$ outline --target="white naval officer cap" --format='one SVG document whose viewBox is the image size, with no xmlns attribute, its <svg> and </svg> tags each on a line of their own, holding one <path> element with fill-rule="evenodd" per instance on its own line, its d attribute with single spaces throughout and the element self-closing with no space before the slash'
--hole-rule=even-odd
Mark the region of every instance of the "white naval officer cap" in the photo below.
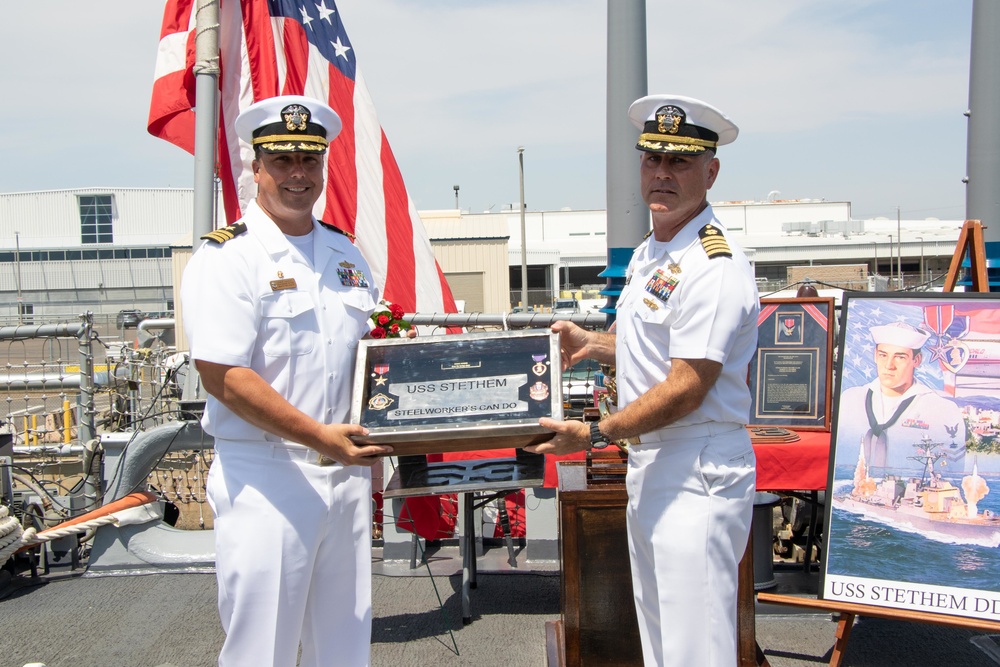
<svg viewBox="0 0 1000 667">
<path fill-rule="evenodd" d="M 252 104 L 241 112 L 234 123 L 239 138 L 267 153 L 278 153 L 298 151 L 320 153 L 326 150 L 328 143 L 338 135 L 342 126 L 341 118 L 327 105 L 315 99 L 296 95 L 287 95 L 265 99 Z"/>
<path fill-rule="evenodd" d="M 871 336 L 876 345 L 883 344 L 918 350 L 922 347 L 929 337 L 929 333 L 902 322 L 897 322 L 889 324 L 871 327 Z"/>
<path fill-rule="evenodd" d="M 715 151 L 719 146 L 731 143 L 737 138 L 739 129 L 727 116 L 713 106 L 696 99 L 675 95 L 650 95 L 637 100 L 629 107 L 628 116 L 631 122 L 642 131 L 636 146 L 638 150 L 649 152 L 685 154 L 700 154 L 708 150 Z"/>
</svg>

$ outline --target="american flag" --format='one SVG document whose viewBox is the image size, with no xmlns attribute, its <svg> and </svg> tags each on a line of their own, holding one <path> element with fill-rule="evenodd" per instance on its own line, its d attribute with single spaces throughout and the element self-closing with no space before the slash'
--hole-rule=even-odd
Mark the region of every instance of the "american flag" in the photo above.
<svg viewBox="0 0 1000 667">
<path fill-rule="evenodd" d="M 429 239 L 404 185 L 402 177 L 377 116 L 341 16 L 333 0 L 220 0 L 221 98 L 218 141 L 218 168 L 227 220 L 234 223 L 256 193 L 251 169 L 252 149 L 237 138 L 233 124 L 240 111 L 256 101 L 284 94 L 298 94 L 325 101 L 342 117 L 343 131 L 329 146 L 326 195 L 317 202 L 315 216 L 357 235 L 357 244 L 371 266 L 384 298 L 400 305 L 408 312 L 455 312 L 455 304 L 446 281 L 432 254 Z M 168 0 L 165 7 L 148 126 L 149 132 L 193 153 L 195 78 L 191 68 L 194 63 L 195 0 Z"/>
</svg>

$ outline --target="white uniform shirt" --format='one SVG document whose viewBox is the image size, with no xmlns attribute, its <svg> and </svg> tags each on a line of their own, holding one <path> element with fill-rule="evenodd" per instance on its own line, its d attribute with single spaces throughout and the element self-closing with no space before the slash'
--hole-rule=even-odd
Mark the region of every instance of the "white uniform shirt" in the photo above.
<svg viewBox="0 0 1000 667">
<path fill-rule="evenodd" d="M 732 257 L 709 258 L 699 238 L 699 231 L 708 223 L 725 231 L 709 206 L 690 222 L 669 242 L 657 242 L 651 234 L 636 250 L 628 267 L 626 284 L 617 305 L 616 379 L 620 406 L 624 407 L 667 377 L 671 366 L 671 358 L 708 359 L 723 364 L 722 373 L 699 408 L 669 426 L 684 426 L 709 422 L 747 423 L 751 400 L 747 379 L 748 365 L 757 346 L 758 296 L 752 268 L 740 248 L 730 243 Z M 671 272 L 671 264 L 680 267 L 680 272 Z"/>
<path fill-rule="evenodd" d="M 369 331 L 368 320 L 379 297 L 369 265 L 347 237 L 322 227 L 314 218 L 312 263 L 296 250 L 270 218 L 252 201 L 241 221 L 247 225 L 247 231 L 222 244 L 206 242 L 193 256 L 183 275 L 181 297 L 184 310 L 184 323 L 193 359 L 252 369 L 295 407 L 321 423 L 345 423 L 349 418 L 354 364 L 359 339 Z M 206 433 L 229 440 L 281 440 L 241 419 L 216 399 L 209 395 L 202 423 Z M 368 285 L 359 285 L 361 275 Z M 271 282 L 285 280 L 276 287 Z"/>
</svg>

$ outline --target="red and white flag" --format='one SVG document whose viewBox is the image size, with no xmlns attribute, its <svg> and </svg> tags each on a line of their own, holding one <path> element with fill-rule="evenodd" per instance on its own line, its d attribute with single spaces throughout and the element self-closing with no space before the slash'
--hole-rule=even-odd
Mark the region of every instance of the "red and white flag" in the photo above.
<svg viewBox="0 0 1000 667">
<path fill-rule="evenodd" d="M 251 169 L 252 149 L 237 138 L 233 122 L 242 109 L 259 100 L 286 94 L 297 94 L 325 101 L 342 117 L 343 130 L 328 148 L 326 195 L 317 202 L 316 217 L 357 235 L 357 245 L 368 261 L 386 300 L 399 304 L 408 312 L 456 312 L 454 300 L 434 257 L 427 234 L 409 196 L 357 64 L 355 53 L 333 0 L 220 0 L 220 56 L 221 60 L 218 165 L 227 220 L 235 222 L 256 193 Z M 160 41 L 147 131 L 194 153 L 194 0 L 167 0 Z"/>
</svg>

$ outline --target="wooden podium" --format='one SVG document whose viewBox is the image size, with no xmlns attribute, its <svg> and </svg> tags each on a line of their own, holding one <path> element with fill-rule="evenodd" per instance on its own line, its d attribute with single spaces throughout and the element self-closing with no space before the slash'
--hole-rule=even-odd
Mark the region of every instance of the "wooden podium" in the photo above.
<svg viewBox="0 0 1000 667">
<path fill-rule="evenodd" d="M 559 516 L 561 563 L 561 621 L 546 623 L 547 667 L 632 667 L 643 663 L 633 596 L 625 520 L 627 497 L 623 482 L 588 483 L 586 463 L 581 461 L 559 463 Z M 756 644 L 753 584 L 752 539 L 740 567 L 738 614 L 739 667 L 768 665 L 763 653 Z"/>
</svg>

